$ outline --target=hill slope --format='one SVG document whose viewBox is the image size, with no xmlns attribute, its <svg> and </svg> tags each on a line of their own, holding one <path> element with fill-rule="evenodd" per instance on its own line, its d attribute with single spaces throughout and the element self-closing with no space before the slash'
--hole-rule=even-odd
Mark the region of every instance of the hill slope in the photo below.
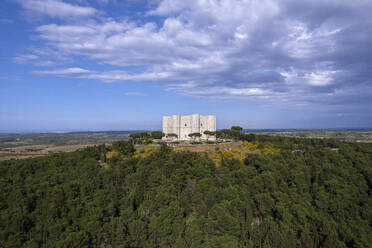
<svg viewBox="0 0 372 248">
<path fill-rule="evenodd" d="M 248 154 L 244 161 L 224 158 L 219 167 L 205 154 L 186 151 L 176 152 L 165 146 L 145 157 L 134 157 L 132 150 L 125 146 L 120 151 L 124 156 L 116 156 L 104 162 L 106 151 L 114 148 L 102 146 L 90 147 L 80 151 L 30 159 L 4 161 L 0 163 L 0 247 L 230 247 L 372 247 L 372 146 L 368 144 L 358 144 L 321 140 L 309 140 L 273 137 L 257 137 L 264 143 L 280 149 L 280 153 L 270 154 Z"/>
</svg>

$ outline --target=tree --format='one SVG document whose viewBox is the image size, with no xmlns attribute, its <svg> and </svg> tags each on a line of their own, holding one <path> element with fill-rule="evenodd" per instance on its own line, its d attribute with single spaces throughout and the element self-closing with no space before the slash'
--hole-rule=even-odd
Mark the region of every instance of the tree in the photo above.
<svg viewBox="0 0 372 248">
<path fill-rule="evenodd" d="M 148 139 L 143 140 L 143 144 L 147 145 L 152 143 L 154 138 L 153 137 L 149 137 Z"/>
<path fill-rule="evenodd" d="M 121 153 L 125 155 L 132 155 L 135 151 L 135 149 L 132 143 L 133 142 L 127 141 L 121 140 L 123 141 L 117 141 L 113 143 L 113 148 Z"/>
<path fill-rule="evenodd" d="M 229 129 L 221 129 L 223 130 L 216 131 L 216 137 L 219 139 L 226 139 L 231 138 L 231 130 Z"/>
<path fill-rule="evenodd" d="M 197 137 L 200 138 L 201 136 L 201 134 L 197 132 L 193 133 L 189 133 L 191 134 L 187 135 L 193 139 L 194 142 Z"/>
<path fill-rule="evenodd" d="M 231 129 L 231 131 L 239 132 L 239 133 L 244 129 L 242 127 L 238 126 L 232 126 Z"/>
<path fill-rule="evenodd" d="M 178 135 L 174 133 L 168 133 L 166 136 L 166 137 L 171 139 L 176 138 L 178 138 Z"/>
<path fill-rule="evenodd" d="M 151 132 L 151 134 L 152 138 L 157 139 L 161 139 L 166 135 L 161 131 L 155 131 Z"/>
<path fill-rule="evenodd" d="M 204 133 L 207 137 L 207 141 L 208 141 L 210 136 L 213 136 L 217 133 L 215 132 L 206 130 L 205 132 L 204 130 Z"/>
<path fill-rule="evenodd" d="M 144 142 L 142 141 L 150 137 L 150 135 L 146 132 L 138 132 L 140 133 L 136 133 L 130 134 L 130 137 L 135 144 L 140 143 Z"/>
<path fill-rule="evenodd" d="M 230 132 L 231 138 L 233 138 L 235 140 L 240 140 L 242 135 L 242 133 L 241 133 L 243 129 L 242 127 L 238 126 L 232 126 L 231 129 L 231 134 Z"/>
<path fill-rule="evenodd" d="M 100 163 L 102 153 L 109 151 L 125 151 L 125 147 L 134 148 L 130 141 L 114 142 L 113 147 L 101 145 L 72 152 L 53 154 L 34 158 L 0 161 L 0 247 L 209 247 L 372 247 L 372 203 L 370 195 L 372 188 L 372 144 L 333 141 L 256 135 L 255 139 L 266 148 L 280 148 L 281 152 L 273 155 L 262 152 L 248 153 L 245 162 L 225 157 L 219 166 L 205 154 L 188 151 L 175 151 L 164 142 L 160 142 L 160 148 L 131 156 L 115 156 L 104 164 Z M 339 147 L 339 152 L 331 151 L 331 147 Z"/>
</svg>

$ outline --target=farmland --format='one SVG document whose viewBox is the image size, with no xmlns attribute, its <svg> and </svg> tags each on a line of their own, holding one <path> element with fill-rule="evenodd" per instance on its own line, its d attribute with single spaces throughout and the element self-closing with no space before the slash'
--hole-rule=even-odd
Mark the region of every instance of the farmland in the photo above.
<svg viewBox="0 0 372 248">
<path fill-rule="evenodd" d="M 115 141 L 129 139 L 129 134 L 137 131 L 113 131 L 109 132 L 72 132 L 50 133 L 0 134 L 0 160 L 2 160 L 44 156 L 50 154 L 62 152 L 68 152 L 73 151 L 87 147 L 102 144 L 110 144 Z M 250 133 L 274 136 L 280 136 L 306 138 L 333 139 L 342 141 L 355 142 L 372 142 L 372 130 L 321 130 L 315 129 L 309 130 L 245 130 L 245 132 Z M 233 153 L 232 157 L 238 158 L 245 154 L 259 151 L 260 150 L 245 147 L 241 142 L 236 143 L 212 144 L 201 144 L 195 145 L 185 144 L 174 147 L 174 151 L 186 150 L 196 152 L 202 152 L 207 153 L 210 158 L 217 162 L 220 153 L 224 152 L 228 154 Z M 139 157 L 150 151 L 156 149 L 157 145 L 147 146 L 138 145 L 137 148 Z"/>
<path fill-rule="evenodd" d="M 372 142 L 372 130 L 370 129 L 337 129 L 307 129 L 309 130 L 303 129 L 286 129 L 280 130 L 282 129 L 274 130 L 246 130 L 246 132 L 251 133 L 268 135 L 277 136 L 294 137 L 301 138 L 308 138 L 331 139 L 335 139 L 340 141 L 357 142 Z"/>
<path fill-rule="evenodd" d="M 49 154 L 61 152 L 68 152 L 95 145 L 105 143 L 111 143 L 114 141 L 119 140 L 128 139 L 130 132 L 126 131 L 118 131 L 114 132 L 82 132 L 60 133 L 48 133 L 4 134 L 0 134 L 0 160 L 3 160 L 15 158 L 23 158 L 43 156 Z"/>
</svg>

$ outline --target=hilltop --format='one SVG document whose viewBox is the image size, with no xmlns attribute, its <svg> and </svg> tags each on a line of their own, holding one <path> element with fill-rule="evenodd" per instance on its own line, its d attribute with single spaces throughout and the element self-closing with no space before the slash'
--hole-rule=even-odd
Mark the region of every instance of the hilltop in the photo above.
<svg viewBox="0 0 372 248">
<path fill-rule="evenodd" d="M 139 131 L 92 131 L 90 132 L 69 132 L 47 133 L 38 133 L 0 134 L 0 160 L 5 160 L 13 158 L 24 158 L 41 156 L 61 152 L 70 152 L 90 146 L 99 145 L 103 143 L 107 144 L 111 144 L 116 141 L 129 139 L 129 135 Z M 251 133 L 259 135 L 281 136 L 290 137 L 317 138 L 329 138 L 342 141 L 361 142 L 372 142 L 372 131 L 368 129 L 343 130 L 327 129 L 322 130 L 316 129 L 304 130 L 296 129 L 256 130 L 244 130 L 245 133 Z M 198 151 L 199 148 L 189 148 L 194 151 Z M 209 147 L 215 146 L 211 144 Z M 200 149 L 203 150 L 203 145 Z M 194 145 L 197 147 L 200 145 Z"/>
<path fill-rule="evenodd" d="M 247 139 L 236 143 L 218 145 L 219 150 L 213 152 L 207 144 L 201 152 L 188 151 L 202 146 L 172 148 L 164 144 L 160 146 L 135 147 L 130 141 L 117 141 L 110 145 L 99 145 L 67 153 L 59 153 L 36 158 L 0 161 L 0 238 L 2 247 L 230 247 L 369 247 L 372 242 L 372 144 L 339 142 L 334 140 L 307 139 L 251 135 L 241 135 Z M 221 156 L 217 162 L 210 158 L 217 154 Z M 270 152 L 264 152 L 270 147 Z"/>
</svg>

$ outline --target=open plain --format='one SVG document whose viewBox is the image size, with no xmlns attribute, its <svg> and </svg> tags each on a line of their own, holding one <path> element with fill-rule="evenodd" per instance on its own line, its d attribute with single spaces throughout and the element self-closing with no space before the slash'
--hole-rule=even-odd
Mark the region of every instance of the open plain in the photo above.
<svg viewBox="0 0 372 248">
<path fill-rule="evenodd" d="M 129 134 L 136 131 L 111 131 L 109 132 L 79 132 L 57 133 L 38 133 L 16 134 L 0 134 L 0 160 L 17 159 L 42 156 L 54 153 L 63 152 L 69 152 L 84 148 L 88 146 L 92 146 L 102 144 L 110 144 L 115 141 L 129 139 Z M 312 130 L 246 130 L 246 132 L 257 134 L 276 136 L 296 137 L 305 138 L 334 139 L 342 141 L 353 142 L 364 142 L 368 143 L 372 142 L 372 130 L 320 130 L 314 129 Z M 241 150 L 242 143 L 228 143 L 222 144 L 177 145 L 173 150 L 187 150 L 195 152 L 207 152 L 212 159 L 216 160 L 216 155 L 218 150 L 223 151 L 228 151 L 232 149 Z M 138 146 L 138 150 L 142 150 L 142 146 Z M 151 149 L 151 146 L 145 146 Z M 243 148 L 243 153 L 246 151 Z"/>
</svg>

